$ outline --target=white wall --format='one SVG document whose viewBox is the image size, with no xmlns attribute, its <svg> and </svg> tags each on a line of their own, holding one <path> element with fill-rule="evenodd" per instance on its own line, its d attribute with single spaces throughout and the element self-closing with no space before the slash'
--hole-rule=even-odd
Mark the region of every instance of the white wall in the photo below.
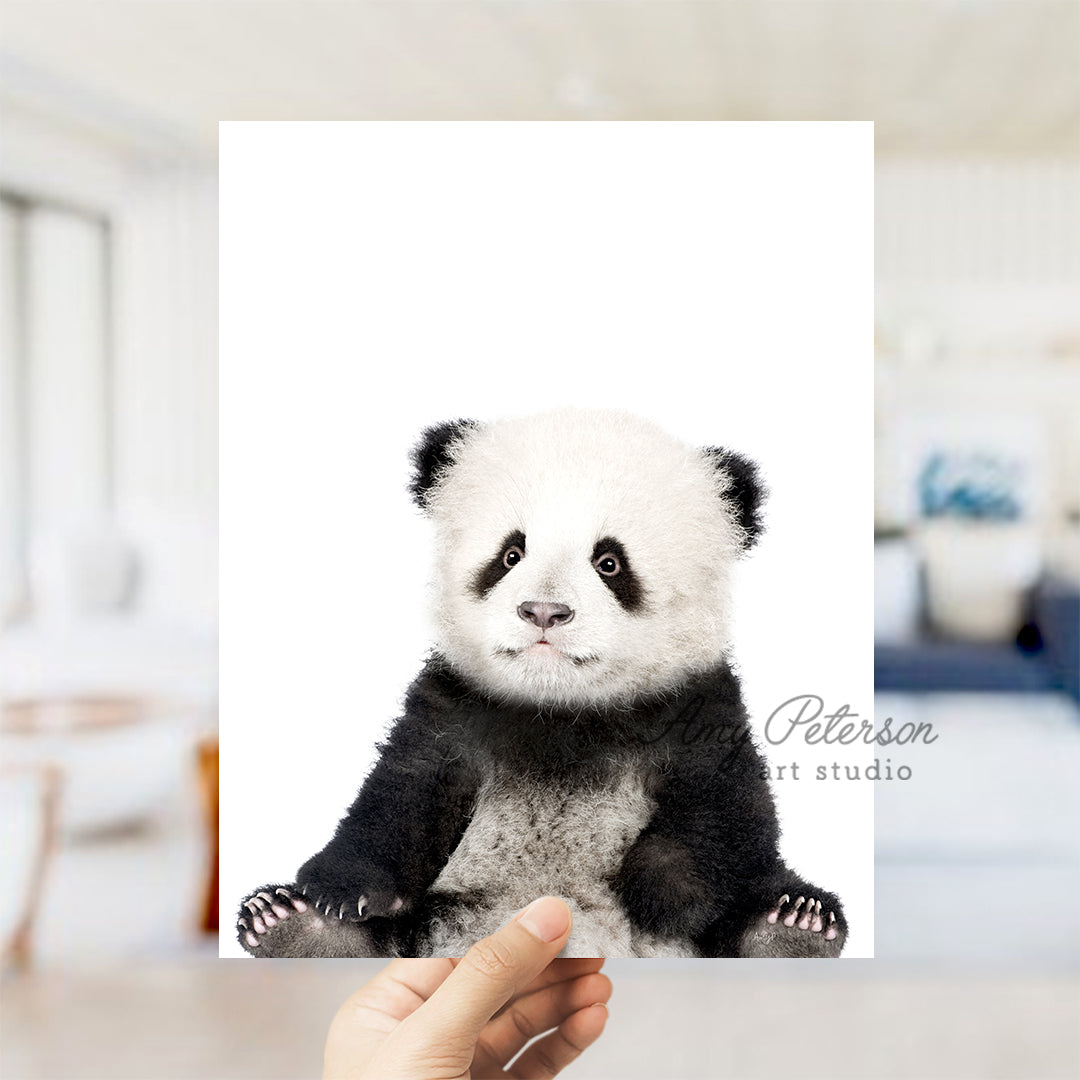
<svg viewBox="0 0 1080 1080">
<path fill-rule="evenodd" d="M 151 561 L 143 599 L 155 609 L 193 617 L 212 616 L 216 606 L 217 420 L 217 172 L 186 164 L 142 169 L 133 178 L 116 225 L 116 488 L 119 519 L 137 538 Z"/>
<path fill-rule="evenodd" d="M 1070 352 L 1073 363 L 1080 363 L 1080 321 L 1076 301 L 1080 288 L 1080 162 L 1064 160 L 879 161 L 875 185 L 877 315 L 882 345 L 895 349 L 913 325 L 951 356 L 977 353 L 985 359 L 1023 360 L 1044 352 Z"/>
<path fill-rule="evenodd" d="M 1080 162 L 1065 160 L 937 160 L 879 162 L 876 172 L 876 316 L 878 340 L 878 495 L 880 524 L 896 524 L 903 517 L 892 504 L 902 482 L 890 471 L 901 426 L 932 415 L 948 427 L 962 416 L 982 417 L 988 429 L 995 424 L 1026 425 L 1037 432 L 1050 528 L 1059 527 L 1066 514 L 1080 510 L 1080 425 L 1077 421 L 1080 378 Z"/>
<path fill-rule="evenodd" d="M 34 333 L 27 359 L 35 377 L 30 410 L 34 435 L 25 472 L 30 476 L 32 521 L 72 521 L 104 506 L 105 455 L 112 441 L 112 510 L 139 546 L 144 603 L 165 616 L 211 622 L 216 611 L 217 394 L 216 162 L 150 148 L 9 109 L 5 118 L 5 148 L 0 185 L 25 196 L 76 207 L 108 219 L 112 237 L 110 288 L 113 321 L 111 357 L 102 353 L 104 330 L 87 307 L 72 304 L 104 266 L 88 237 L 74 237 L 71 224 L 50 213 L 34 214 L 43 252 L 57 251 L 59 258 L 37 264 L 38 294 L 50 308 L 39 312 L 43 333 Z M 111 427 L 105 423 L 105 366 L 112 374 Z"/>
<path fill-rule="evenodd" d="M 16 511 L 22 500 L 23 476 L 18 456 L 21 439 L 21 429 L 18 397 L 21 374 L 16 364 L 16 352 L 20 347 L 17 263 L 21 236 L 20 216 L 8 203 L 0 205 L 0 344 L 0 625 L 21 611 L 25 602 L 25 576 L 22 561 L 22 542 L 23 524 Z"/>
<path fill-rule="evenodd" d="M 106 513 L 109 497 L 107 372 L 107 230 L 101 220 L 47 207 L 29 209 L 24 224 L 26 263 L 25 443 L 29 525 L 35 534 L 52 537 Z"/>
</svg>

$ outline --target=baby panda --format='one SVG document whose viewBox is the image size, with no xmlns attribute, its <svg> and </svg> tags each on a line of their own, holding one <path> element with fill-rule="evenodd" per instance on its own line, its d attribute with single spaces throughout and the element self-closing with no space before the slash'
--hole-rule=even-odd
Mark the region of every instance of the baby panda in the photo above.
<svg viewBox="0 0 1080 1080">
<path fill-rule="evenodd" d="M 299 869 L 295 883 L 264 885 L 241 903 L 238 927 L 240 944 L 254 957 L 457 957 L 539 895 L 558 894 L 570 904 L 575 923 L 563 956 L 837 957 L 848 929 L 838 898 L 792 872 L 780 858 L 778 817 L 729 657 L 730 569 L 760 534 L 763 487 L 754 464 L 730 449 L 690 447 L 645 421 L 619 412 L 568 410 L 491 423 L 457 420 L 427 430 L 413 453 L 412 497 L 434 522 L 437 546 L 435 585 L 436 647 L 415 680 L 377 761 L 329 843 Z"/>
</svg>

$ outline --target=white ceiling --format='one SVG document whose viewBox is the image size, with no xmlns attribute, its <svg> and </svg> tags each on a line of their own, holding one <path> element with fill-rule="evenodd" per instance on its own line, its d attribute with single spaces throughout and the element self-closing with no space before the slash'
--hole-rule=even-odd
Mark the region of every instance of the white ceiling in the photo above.
<svg viewBox="0 0 1080 1080">
<path fill-rule="evenodd" d="M 0 25 L 5 103 L 121 135 L 164 139 L 214 153 L 217 119 L 876 119 L 879 154 L 1004 154 L 1077 156 L 1080 151 L 1080 6 L 1073 0 L 480 0 L 338 0 L 6 0 Z"/>
</svg>

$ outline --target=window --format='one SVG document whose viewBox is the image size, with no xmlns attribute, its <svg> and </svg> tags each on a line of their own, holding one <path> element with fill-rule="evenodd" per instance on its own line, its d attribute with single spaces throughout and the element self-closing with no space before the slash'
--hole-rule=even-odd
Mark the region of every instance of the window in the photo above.
<svg viewBox="0 0 1080 1080">
<path fill-rule="evenodd" d="M 63 539 L 66 533 L 108 513 L 112 502 L 112 383 L 110 307 L 110 228 L 107 220 L 94 214 L 5 192 L 0 194 L 0 314 L 4 323 L 0 345 L 0 623 L 26 612 L 29 596 L 29 565 L 35 545 Z"/>
</svg>

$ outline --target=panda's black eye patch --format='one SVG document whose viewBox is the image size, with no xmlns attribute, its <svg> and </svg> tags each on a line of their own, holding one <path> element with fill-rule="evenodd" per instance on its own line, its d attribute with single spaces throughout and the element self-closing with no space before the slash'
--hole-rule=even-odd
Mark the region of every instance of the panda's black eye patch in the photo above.
<svg viewBox="0 0 1080 1080">
<path fill-rule="evenodd" d="M 608 536 L 597 541 L 592 554 L 592 563 L 598 574 L 626 611 L 633 612 L 640 611 L 644 605 L 644 591 L 639 580 L 633 571 L 624 548 L 615 538 Z"/>
<path fill-rule="evenodd" d="M 478 599 L 484 599 L 502 578 L 525 557 L 526 538 L 520 530 L 514 530 L 504 538 L 498 550 L 489 561 L 479 568 L 474 576 L 471 586 L 472 591 Z"/>
</svg>

